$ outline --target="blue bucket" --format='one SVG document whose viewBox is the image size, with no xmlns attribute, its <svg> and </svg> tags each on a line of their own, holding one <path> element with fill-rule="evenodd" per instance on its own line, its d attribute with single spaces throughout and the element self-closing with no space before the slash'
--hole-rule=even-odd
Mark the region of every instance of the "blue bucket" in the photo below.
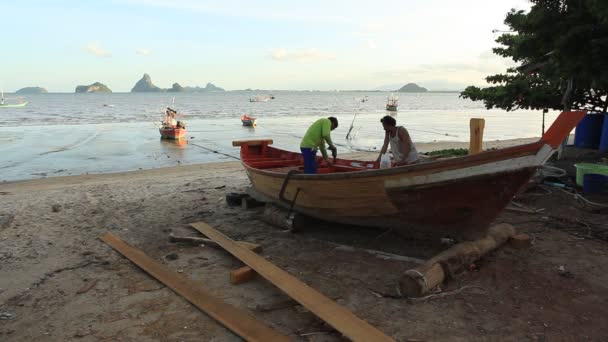
<svg viewBox="0 0 608 342">
<path fill-rule="evenodd" d="M 597 149 L 599 146 L 603 128 L 604 120 L 605 115 L 601 114 L 588 114 L 582 119 L 576 127 L 575 132 L 575 138 L 574 145 L 578 147 L 584 148 Z"/>
<path fill-rule="evenodd" d="M 599 148 L 600 152 L 604 153 L 608 153 L 608 113 L 604 113 L 603 127 L 601 133 L 601 137 L 599 145 Z"/>
<path fill-rule="evenodd" d="M 608 190 L 608 176 L 604 175 L 596 174 L 585 174 L 583 178 L 583 193 L 600 193 L 604 192 Z"/>
</svg>

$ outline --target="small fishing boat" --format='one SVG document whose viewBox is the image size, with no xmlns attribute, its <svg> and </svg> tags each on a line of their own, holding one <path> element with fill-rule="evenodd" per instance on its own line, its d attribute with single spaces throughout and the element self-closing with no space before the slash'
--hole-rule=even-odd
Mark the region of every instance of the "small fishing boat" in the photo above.
<svg viewBox="0 0 608 342">
<path fill-rule="evenodd" d="M 387 112 L 388 111 L 397 111 L 398 103 L 398 97 L 392 94 L 388 97 L 386 107 Z"/>
<path fill-rule="evenodd" d="M 255 126 L 256 124 L 256 118 L 248 116 L 246 113 L 245 115 L 241 116 L 242 125 L 245 126 Z"/>
<path fill-rule="evenodd" d="M 177 121 L 175 117 L 184 116 L 179 114 L 174 110 L 170 108 L 167 108 L 165 114 L 165 118 L 162 122 L 159 130 L 161 138 L 168 139 L 174 139 L 176 140 L 185 137 L 186 131 L 185 123 L 181 121 Z"/>
<path fill-rule="evenodd" d="M 232 146 L 240 146 L 241 160 L 252 185 L 251 194 L 259 200 L 271 202 L 309 216 L 332 222 L 387 229 L 412 237 L 426 237 L 449 236 L 466 239 L 473 239 L 485 235 L 487 229 L 510 202 L 515 194 L 526 184 L 540 166 L 544 164 L 577 124 L 586 115 L 584 111 L 562 112 L 547 132 L 537 142 L 453 158 L 383 169 L 376 162 L 344 159 L 336 159 L 331 167 L 319 167 L 317 174 L 303 174 L 303 160 L 301 154 L 271 147 L 271 139 L 234 141 Z M 319 165 L 323 165 L 322 158 L 318 157 Z"/>
<path fill-rule="evenodd" d="M 254 96 L 249 99 L 250 102 L 266 102 L 270 100 L 270 98 L 266 96 Z"/>
<path fill-rule="evenodd" d="M 0 108 L 16 108 L 25 107 L 28 103 L 27 101 L 23 101 L 23 98 L 19 97 L 15 99 L 19 99 L 20 102 L 16 103 L 9 103 L 5 101 L 12 98 L 4 98 L 4 94 L 3 91 L 0 91 Z"/>
</svg>

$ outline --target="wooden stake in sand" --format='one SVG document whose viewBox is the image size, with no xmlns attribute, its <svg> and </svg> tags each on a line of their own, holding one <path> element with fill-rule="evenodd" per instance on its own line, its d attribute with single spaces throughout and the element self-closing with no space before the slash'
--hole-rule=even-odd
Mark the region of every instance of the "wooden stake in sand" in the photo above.
<svg viewBox="0 0 608 342">
<path fill-rule="evenodd" d="M 485 238 L 473 241 L 457 244 L 445 251 L 430 259 L 422 265 L 410 270 L 406 271 L 399 281 L 399 288 L 403 296 L 414 298 L 422 296 L 427 292 L 443 282 L 448 276 L 452 276 L 457 272 L 503 244 L 516 234 L 514 227 L 508 224 L 499 224 L 489 228 L 488 234 Z"/>
<path fill-rule="evenodd" d="M 229 329 L 246 340 L 263 342 L 270 341 L 290 341 L 290 339 L 257 320 L 246 312 L 230 305 L 212 296 L 198 284 L 190 279 L 172 271 L 163 265 L 149 257 L 141 251 L 127 244 L 111 233 L 107 233 L 99 238 L 130 260 L 149 274 L 170 288 Z"/>
<path fill-rule="evenodd" d="M 253 269 L 260 275 L 276 286 L 328 324 L 348 338 L 354 341 L 372 342 L 395 341 L 377 329 L 356 316 L 351 312 L 275 265 L 265 259 L 241 246 L 220 232 L 203 222 L 197 222 L 190 225 L 211 239 L 215 241 L 227 251 Z"/>
</svg>

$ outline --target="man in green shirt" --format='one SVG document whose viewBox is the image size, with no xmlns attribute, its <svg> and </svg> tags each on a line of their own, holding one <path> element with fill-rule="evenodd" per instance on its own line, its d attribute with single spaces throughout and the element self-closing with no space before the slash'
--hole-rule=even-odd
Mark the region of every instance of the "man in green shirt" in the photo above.
<svg viewBox="0 0 608 342">
<path fill-rule="evenodd" d="M 326 141 L 329 149 L 336 153 L 336 149 L 331 139 L 331 131 L 338 127 L 338 120 L 334 117 L 327 118 L 323 118 L 316 121 L 309 127 L 301 142 L 300 146 L 304 162 L 304 174 L 317 174 L 317 164 L 316 157 L 317 149 L 320 149 L 323 157 L 328 167 L 332 165 L 327 155 L 325 144 Z"/>
</svg>

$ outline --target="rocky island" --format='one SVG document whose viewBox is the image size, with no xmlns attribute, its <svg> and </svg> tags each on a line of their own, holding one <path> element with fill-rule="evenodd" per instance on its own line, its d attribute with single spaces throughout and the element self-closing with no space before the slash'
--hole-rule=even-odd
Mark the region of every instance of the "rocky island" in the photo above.
<svg viewBox="0 0 608 342">
<path fill-rule="evenodd" d="M 99 82 L 96 82 L 90 85 L 78 85 L 75 90 L 75 93 L 112 93 L 112 91 L 105 85 Z"/>
<path fill-rule="evenodd" d="M 424 93 L 429 91 L 426 88 L 418 86 L 417 84 L 413 83 L 409 83 L 395 91 L 399 92 L 416 93 Z"/>
<path fill-rule="evenodd" d="M 218 87 L 211 83 L 207 83 L 206 87 L 198 87 L 182 86 L 178 83 L 173 83 L 172 88 L 164 89 L 159 87 L 153 84 L 149 75 L 145 73 L 142 78 L 135 85 L 132 89 L 131 92 L 193 92 L 222 92 L 226 91 L 222 88 Z"/>
<path fill-rule="evenodd" d="M 48 92 L 45 88 L 41 87 L 25 87 L 16 91 L 16 94 L 37 94 L 48 93 Z"/>
<path fill-rule="evenodd" d="M 158 87 L 152 83 L 150 76 L 147 73 L 143 75 L 142 79 L 139 80 L 131 90 L 131 92 L 163 92 L 164 90 Z"/>
</svg>

